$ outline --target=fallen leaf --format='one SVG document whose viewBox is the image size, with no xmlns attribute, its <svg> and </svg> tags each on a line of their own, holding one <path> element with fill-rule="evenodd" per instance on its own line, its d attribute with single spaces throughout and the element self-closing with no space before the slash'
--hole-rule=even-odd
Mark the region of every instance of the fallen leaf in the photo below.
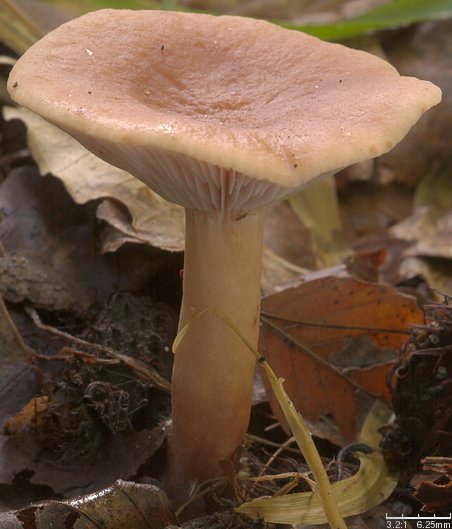
<svg viewBox="0 0 452 529">
<path fill-rule="evenodd" d="M 394 273 L 396 273 L 395 282 L 400 283 L 413 283 L 414 280 L 421 281 L 425 281 L 430 289 L 429 296 L 435 298 L 439 301 L 443 299 L 442 293 L 452 295 L 452 263 L 450 260 L 421 257 L 404 256 Z"/>
<path fill-rule="evenodd" d="M 452 211 L 451 211 L 439 218 L 434 218 L 428 210 L 424 209 L 420 209 L 409 219 L 392 230 L 393 235 L 403 239 L 410 239 L 417 242 L 407 250 L 406 255 L 414 255 L 434 257 L 439 257 L 451 259 L 452 257 L 451 241 Z"/>
<path fill-rule="evenodd" d="M 37 306 L 51 308 L 55 310 L 64 310 L 72 307 L 75 303 L 70 291 L 59 282 L 50 279 L 53 275 L 53 269 L 51 265 L 39 259 L 29 259 L 24 256 L 8 256 L 0 258 L 0 292 L 9 302 L 16 303 L 20 303 L 26 300 L 34 302 Z"/>
<path fill-rule="evenodd" d="M 391 236 L 411 243 L 410 247 L 403 254 L 408 257 L 412 256 L 433 257 L 452 259 L 452 253 L 451 249 L 452 243 L 451 231 L 452 221 L 452 188 L 450 176 L 452 167 L 452 156 L 448 158 L 424 176 L 417 187 L 414 199 L 414 210 L 411 216 L 392 227 L 390 231 Z"/>
<path fill-rule="evenodd" d="M 42 458 L 42 445 L 35 436 L 29 434 L 10 437 L 0 436 L 0 484 L 9 486 L 17 475 L 27 476 L 30 484 L 37 485 L 45 485 L 51 488 L 55 494 L 71 495 L 78 494 L 84 494 L 107 486 L 117 479 L 129 479 L 136 474 L 140 466 L 144 464 L 161 446 L 166 436 L 166 431 L 163 426 L 148 430 L 143 430 L 138 433 L 119 433 L 112 436 L 98 452 L 94 461 L 75 461 L 71 464 L 63 464 L 56 461 L 50 461 Z"/>
<path fill-rule="evenodd" d="M 331 277 L 317 279 L 269 296 L 263 300 L 262 307 L 263 311 L 260 350 L 278 376 L 285 380 L 284 387 L 295 406 L 317 434 L 341 445 L 354 441 L 372 402 L 376 399 L 390 400 L 385 378 L 393 363 L 396 353 L 407 338 L 409 324 L 422 322 L 423 315 L 413 298 L 399 294 L 396 290 L 389 286 L 355 280 L 349 277 Z M 363 336 L 368 338 L 377 353 L 366 367 L 354 367 L 361 350 L 359 341 L 354 353 L 349 344 Z M 348 347 L 350 357 L 345 366 L 339 367 L 332 364 L 332 359 Z M 284 424 L 280 411 L 270 395 L 270 402 L 278 419 Z M 387 354 L 382 353 L 381 349 L 392 350 L 392 359 L 388 360 Z"/>
<path fill-rule="evenodd" d="M 268 248 L 264 246 L 262 261 L 261 294 L 265 296 L 285 288 L 303 274 L 307 273 L 309 271 L 291 263 L 275 253 Z"/>
<path fill-rule="evenodd" d="M 357 251 L 345 261 L 348 270 L 351 276 L 357 279 L 361 279 L 367 281 L 377 282 L 380 278 L 381 272 L 381 268 L 388 254 L 387 248 L 382 248 L 380 247 L 375 249 Z"/>
<path fill-rule="evenodd" d="M 135 483 L 119 480 L 109 487 L 92 493 L 86 496 L 73 498 L 65 501 L 45 501 L 33 504 L 20 510 L 0 513 L 0 527 L 4 529 L 49 529 L 95 529 L 101 527 L 107 527 L 111 529 L 122 529 L 127 526 L 136 529 L 162 529 L 176 523 L 176 517 L 165 494 L 158 488 L 152 485 Z"/>
<path fill-rule="evenodd" d="M 128 271 L 126 262 L 121 262 L 121 256 L 115 256 L 108 260 L 95 252 L 93 230 L 88 211 L 74 204 L 59 181 L 52 177 L 41 177 L 33 167 L 23 166 L 13 170 L 0 186 L 0 206 L 3 216 L 0 220 L 0 240 L 6 250 L 0 260 L 0 292 L 6 301 L 17 303 L 27 300 L 39 307 L 54 310 L 72 310 L 81 314 L 94 305 L 102 302 L 117 289 L 132 290 L 146 283 L 153 272 L 151 257 L 141 254 L 142 261 L 149 264 L 145 275 L 136 274 L 138 267 L 134 266 L 133 273 Z"/>
<path fill-rule="evenodd" d="M 32 435 L 41 430 L 46 428 L 48 419 L 47 408 L 48 400 L 46 396 L 37 396 L 39 397 L 34 397 L 16 414 L 7 421 L 4 426 L 4 432 L 8 435 L 12 435 L 16 436 L 30 433 Z"/>
<path fill-rule="evenodd" d="M 94 200 L 109 198 L 121 203 L 127 211 L 112 208 L 111 204 L 100 209 L 102 217 L 113 225 L 128 237 L 133 237 L 136 241 L 170 251 L 181 251 L 184 246 L 184 210 L 179 206 L 170 203 L 151 191 L 146 185 L 129 174 L 104 162 L 89 152 L 70 136 L 33 113 L 21 107 L 15 108 L 8 107 L 3 110 L 7 118 L 19 118 L 26 123 L 28 130 L 28 141 L 30 150 L 40 169 L 41 175 L 51 174 L 60 179 L 75 202 L 81 204 Z"/>
<path fill-rule="evenodd" d="M 27 124 L 29 148 L 40 169 L 41 174 L 51 174 L 60 179 L 75 202 L 79 204 L 101 199 L 96 216 L 115 229 L 106 230 L 102 238 L 102 252 L 115 252 L 126 243 L 139 243 L 170 251 L 182 251 L 184 247 L 184 209 L 166 201 L 133 176 L 104 162 L 86 150 L 71 137 L 26 109 L 8 107 L 3 110 L 8 119 L 21 119 Z M 296 215 L 288 213 L 291 208 L 280 204 L 268 209 L 265 231 L 265 244 L 271 248 L 264 259 L 264 274 L 266 292 L 299 274 L 301 270 L 296 270 L 298 262 L 315 264 L 312 249 L 305 250 L 310 238 L 306 229 L 302 227 Z M 284 237 L 279 236 L 284 230 Z"/>
</svg>

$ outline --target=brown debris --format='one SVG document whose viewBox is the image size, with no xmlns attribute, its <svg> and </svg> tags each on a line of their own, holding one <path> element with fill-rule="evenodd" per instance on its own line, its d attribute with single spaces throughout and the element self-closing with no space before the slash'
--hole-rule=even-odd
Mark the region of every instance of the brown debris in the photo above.
<svg viewBox="0 0 452 529">
<path fill-rule="evenodd" d="M 436 473 L 440 475 L 432 481 L 428 480 L 424 480 L 418 485 L 414 494 L 415 498 L 419 500 L 423 505 L 421 510 L 425 512 L 437 513 L 442 510 L 446 511 L 452 504 L 452 457 L 429 457 L 422 461 L 424 470 Z"/>
<path fill-rule="evenodd" d="M 447 455 L 450 450 L 450 437 L 452 430 L 452 346 L 452 306 L 448 297 L 444 303 L 434 303 L 426 306 L 426 323 L 422 325 L 412 325 L 409 339 L 405 345 L 393 370 L 389 383 L 392 395 L 392 406 L 397 418 L 393 423 L 384 427 L 381 448 L 388 466 L 401 470 L 403 477 L 403 481 L 408 480 L 417 467 L 422 456 L 432 453 Z"/>
</svg>

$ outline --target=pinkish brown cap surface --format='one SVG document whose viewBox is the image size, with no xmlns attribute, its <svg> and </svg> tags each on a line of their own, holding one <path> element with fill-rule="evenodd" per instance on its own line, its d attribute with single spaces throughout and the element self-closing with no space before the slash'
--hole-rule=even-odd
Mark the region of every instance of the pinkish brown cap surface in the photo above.
<svg viewBox="0 0 452 529">
<path fill-rule="evenodd" d="M 429 82 L 400 76 L 390 64 L 370 54 L 333 44 L 259 20 L 236 17 L 153 11 L 103 10 L 85 15 L 58 28 L 29 49 L 12 70 L 8 85 L 11 97 L 68 132 L 101 158 L 134 174 L 167 199 L 185 206 L 205 210 L 248 210 L 284 198 L 320 175 L 329 174 L 356 162 L 382 154 L 396 145 L 425 111 L 441 100 L 441 90 Z"/>
</svg>

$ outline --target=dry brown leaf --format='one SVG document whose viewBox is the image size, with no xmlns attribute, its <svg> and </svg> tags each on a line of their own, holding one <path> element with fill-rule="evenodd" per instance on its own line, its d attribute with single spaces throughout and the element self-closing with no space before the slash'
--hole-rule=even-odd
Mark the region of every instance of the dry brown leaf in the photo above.
<svg viewBox="0 0 452 529">
<path fill-rule="evenodd" d="M 184 245 L 184 213 L 183 208 L 170 203 L 154 193 L 144 184 L 126 172 L 113 167 L 90 153 L 71 137 L 56 127 L 43 120 L 35 114 L 23 108 L 5 108 L 4 113 L 8 119 L 19 118 L 26 123 L 28 130 L 28 141 L 30 150 L 40 169 L 41 174 L 52 174 L 63 182 L 67 190 L 76 203 L 81 204 L 94 200 L 109 198 L 118 201 L 126 208 L 127 214 L 124 215 L 124 208 L 116 217 L 110 206 L 108 213 L 100 209 L 104 219 L 111 223 L 128 237 L 132 237 L 137 241 L 165 250 L 178 251 L 182 250 Z"/>
<path fill-rule="evenodd" d="M 184 208 L 169 203 L 154 193 L 144 184 L 124 171 L 113 167 L 94 156 L 81 146 L 71 137 L 24 108 L 4 108 L 7 119 L 18 118 L 27 124 L 29 147 L 39 166 L 41 174 L 52 174 L 63 182 L 74 201 L 80 204 L 93 200 L 103 199 L 97 209 L 97 217 L 106 222 L 113 228 L 106 231 L 102 239 L 102 251 L 114 252 L 126 243 L 132 242 L 146 244 L 165 250 L 180 251 L 184 249 Z M 267 256 L 264 261 L 264 279 L 266 292 L 294 277 L 299 273 L 295 265 L 312 265 L 316 258 L 310 245 L 308 234 L 287 204 L 278 204 L 268 209 L 265 232 L 265 244 L 271 248 L 270 254 L 283 259 L 274 259 Z"/>
<path fill-rule="evenodd" d="M 423 316 L 414 299 L 400 294 L 393 287 L 360 281 L 347 277 L 330 276 L 313 280 L 263 299 L 263 323 L 260 349 L 278 376 L 285 379 L 284 386 L 296 408 L 313 426 L 315 432 L 339 444 L 347 443 L 354 440 L 369 405 L 376 398 L 390 400 L 385 378 L 396 352 L 406 340 L 408 323 L 421 323 Z M 278 419 L 282 421 L 282 417 L 272 398 L 270 400 Z"/>
</svg>

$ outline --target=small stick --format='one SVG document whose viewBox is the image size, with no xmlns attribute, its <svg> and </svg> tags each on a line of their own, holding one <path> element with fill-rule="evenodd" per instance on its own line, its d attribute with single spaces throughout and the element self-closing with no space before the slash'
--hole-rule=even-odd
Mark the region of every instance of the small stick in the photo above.
<svg viewBox="0 0 452 529">
<path fill-rule="evenodd" d="M 116 359 L 129 367 L 142 379 L 150 382 L 160 389 L 166 392 L 170 392 L 170 383 L 165 379 L 155 370 L 139 360 L 118 352 L 108 347 L 97 344 L 93 344 L 49 325 L 43 324 L 37 312 L 32 306 L 26 306 L 25 309 L 27 313 L 38 328 L 60 337 L 66 340 L 95 351 L 102 352 Z"/>
<path fill-rule="evenodd" d="M 292 453 L 296 455 L 300 455 L 300 450 L 296 448 L 292 448 L 289 446 L 285 446 L 287 441 L 282 444 L 251 434 L 247 433 L 247 438 L 255 442 L 275 448 L 279 448 L 283 447 L 283 450 Z M 291 442 L 295 442 L 295 439 L 292 437 L 290 437 Z"/>
</svg>

